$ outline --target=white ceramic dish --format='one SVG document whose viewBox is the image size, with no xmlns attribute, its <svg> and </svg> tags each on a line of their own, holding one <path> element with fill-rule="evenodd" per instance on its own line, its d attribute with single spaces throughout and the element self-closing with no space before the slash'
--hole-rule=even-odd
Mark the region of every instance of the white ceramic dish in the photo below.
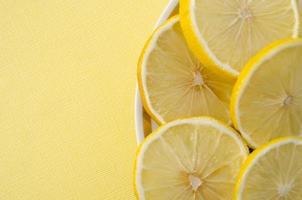
<svg viewBox="0 0 302 200">
<path fill-rule="evenodd" d="M 147 119 L 143 117 L 144 115 L 144 111 L 141 100 L 140 94 L 138 88 L 136 88 L 135 105 L 135 125 L 137 142 L 138 144 L 142 142 L 144 139 L 146 135 L 147 135 L 153 130 L 157 127 L 156 123 L 150 119 Z M 177 12 L 178 2 L 178 0 L 170 0 L 170 1 L 157 22 L 155 26 L 155 29 L 168 19 L 171 16 Z M 144 126 L 146 124 L 151 124 L 151 129 L 147 130 Z M 150 120 L 149 122 L 143 121 L 145 120 Z"/>
</svg>

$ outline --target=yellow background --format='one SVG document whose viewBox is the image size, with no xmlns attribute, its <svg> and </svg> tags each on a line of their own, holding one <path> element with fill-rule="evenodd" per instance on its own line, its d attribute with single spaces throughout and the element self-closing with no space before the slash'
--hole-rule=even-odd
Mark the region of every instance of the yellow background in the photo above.
<svg viewBox="0 0 302 200">
<path fill-rule="evenodd" d="M 119 200 L 134 199 L 132 183 L 132 169 L 136 146 L 134 124 L 134 98 L 136 79 L 136 63 L 141 49 L 159 15 L 167 3 L 167 0 L 38 0 L 0 0 L 0 200 L 7 200 L 99 200 L 108 199 Z"/>
</svg>

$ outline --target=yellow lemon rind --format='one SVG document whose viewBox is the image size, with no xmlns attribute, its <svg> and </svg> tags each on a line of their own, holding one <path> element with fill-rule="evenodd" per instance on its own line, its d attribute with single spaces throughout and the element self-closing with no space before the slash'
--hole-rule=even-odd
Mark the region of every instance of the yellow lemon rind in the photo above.
<svg viewBox="0 0 302 200">
<path fill-rule="evenodd" d="M 238 78 L 236 82 L 232 91 L 231 99 L 230 104 L 230 113 L 232 122 L 236 129 L 240 131 L 241 134 L 247 142 L 250 147 L 255 148 L 260 145 L 253 142 L 253 141 L 249 136 L 248 134 L 244 132 L 243 128 L 240 127 L 240 121 L 239 116 L 240 116 L 238 108 L 239 106 L 239 102 L 240 96 L 245 87 L 248 83 L 250 78 L 255 70 L 261 65 L 261 63 L 275 55 L 278 52 L 284 48 L 288 46 L 294 45 L 298 43 L 302 43 L 302 39 L 299 39 L 288 38 L 280 40 L 279 40 L 269 45 L 260 51 L 257 55 L 250 59 L 243 69 Z"/>
<path fill-rule="evenodd" d="M 235 79 L 239 74 L 236 70 L 232 69 L 227 69 L 216 62 L 214 60 L 209 54 L 209 50 L 205 49 L 205 45 L 201 45 L 201 43 L 205 44 L 205 42 L 199 37 L 197 36 L 200 34 L 198 30 L 196 30 L 196 25 L 194 25 L 194 19 L 193 21 L 191 14 L 192 16 L 191 6 L 193 2 L 193 0 L 183 0 L 181 1 L 180 2 L 180 20 L 182 29 L 185 37 L 187 41 L 188 45 L 197 58 L 207 67 L 210 68 L 217 73 L 221 73 L 226 76 L 230 78 Z"/>
<path fill-rule="evenodd" d="M 200 61 L 208 67 L 217 72 L 229 77 L 235 78 L 239 76 L 239 72 L 231 67 L 223 64 L 207 47 L 206 41 L 202 37 L 201 33 L 197 29 L 196 21 L 193 16 L 194 12 L 192 7 L 196 0 L 180 0 L 180 16 L 181 26 L 188 44 L 195 55 Z M 300 20 L 297 3 L 295 0 L 292 0 L 291 2 L 295 17 L 295 25 L 293 31 L 292 38 L 296 38 L 299 36 L 300 26 Z"/>
<path fill-rule="evenodd" d="M 241 195 L 241 189 L 244 185 L 243 180 L 244 182 L 244 178 L 250 167 L 252 167 L 254 161 L 260 156 L 264 153 L 268 151 L 277 145 L 289 142 L 296 141 L 300 143 L 302 143 L 302 139 L 301 137 L 293 136 L 290 136 L 286 137 L 282 137 L 275 139 L 264 145 L 263 145 L 252 152 L 245 161 L 241 167 L 235 186 L 234 193 L 234 200 L 242 200 L 240 196 L 238 195 Z"/>
</svg>

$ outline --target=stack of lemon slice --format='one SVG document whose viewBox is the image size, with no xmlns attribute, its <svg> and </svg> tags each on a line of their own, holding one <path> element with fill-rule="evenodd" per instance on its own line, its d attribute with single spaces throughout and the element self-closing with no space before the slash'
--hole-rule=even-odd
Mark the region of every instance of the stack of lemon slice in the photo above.
<svg viewBox="0 0 302 200">
<path fill-rule="evenodd" d="M 138 199 L 147 200 L 240 200 L 302 200 L 302 194 L 302 110 L 302 39 L 298 38 L 301 26 L 297 0 L 180 0 L 180 14 L 169 19 L 152 34 L 142 52 L 138 66 L 138 82 L 145 110 L 161 127 L 148 136 L 138 149 L 135 166 L 135 189 Z"/>
</svg>

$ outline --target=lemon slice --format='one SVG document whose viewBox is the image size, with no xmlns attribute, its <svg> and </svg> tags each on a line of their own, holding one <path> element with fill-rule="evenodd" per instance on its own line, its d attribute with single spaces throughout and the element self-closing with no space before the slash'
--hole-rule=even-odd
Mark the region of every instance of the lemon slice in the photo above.
<svg viewBox="0 0 302 200">
<path fill-rule="evenodd" d="M 177 120 L 166 124 L 154 133 L 147 137 L 138 150 L 135 167 L 135 186 L 138 199 L 143 200 L 160 200 L 177 199 L 181 200 L 210 199 L 217 199 L 232 200 L 233 190 L 241 164 L 247 157 L 248 152 L 247 148 L 234 130 L 219 122 L 211 118 L 202 117 L 204 118 L 193 118 L 181 120 Z"/>
<path fill-rule="evenodd" d="M 238 181 L 236 185 L 235 194 L 235 200 L 302 200 L 302 194 L 302 139 L 293 137 L 291 138 L 287 138 L 277 139 L 254 151 L 248 158 L 241 169 Z"/>
<path fill-rule="evenodd" d="M 241 132 L 243 136 L 252 147 L 257 147 L 277 137 L 293 135 L 297 136 L 302 133 L 302 55 L 302 39 L 286 39 L 274 43 L 263 50 L 254 58 L 248 64 L 239 77 L 234 87 L 231 102 L 231 111 L 233 122 L 236 128 Z"/>
<path fill-rule="evenodd" d="M 274 41 L 285 38 L 293 37 L 297 37 L 299 29 L 299 15 L 296 0 L 180 0 L 180 8 L 181 22 L 184 32 L 186 38 L 193 51 L 204 64 L 226 73 L 232 76 L 237 76 L 248 60 L 264 47 Z"/>
<path fill-rule="evenodd" d="M 139 87 L 144 106 L 149 114 L 160 124 L 180 118 L 205 115 L 214 117 L 225 122 L 230 122 L 229 105 L 232 88 L 235 82 L 234 79 L 225 77 L 212 72 L 203 66 L 191 53 L 187 46 L 180 27 L 179 17 L 175 16 L 158 29 L 149 40 L 144 49 L 140 58 L 138 69 L 138 77 Z"/>
</svg>

